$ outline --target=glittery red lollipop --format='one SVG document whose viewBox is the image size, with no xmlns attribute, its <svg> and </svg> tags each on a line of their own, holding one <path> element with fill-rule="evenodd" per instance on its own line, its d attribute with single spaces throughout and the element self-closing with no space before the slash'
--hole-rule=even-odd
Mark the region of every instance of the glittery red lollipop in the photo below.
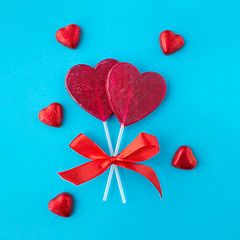
<svg viewBox="0 0 240 240">
<path fill-rule="evenodd" d="M 76 65 L 69 70 L 66 76 L 66 87 L 68 91 L 71 96 L 82 108 L 95 117 L 105 122 L 108 118 L 111 115 L 112 111 L 107 98 L 105 84 L 107 76 L 112 67 L 119 62 L 113 59 L 105 59 L 97 64 L 94 68 L 84 64 Z"/>
<path fill-rule="evenodd" d="M 113 66 L 119 63 L 117 60 L 111 59 L 107 59 L 98 63 L 95 68 L 93 68 L 87 65 L 76 65 L 70 69 L 66 76 L 66 87 L 69 93 L 76 102 L 85 110 L 92 115 L 99 119 L 103 121 L 104 128 L 108 143 L 111 156 L 113 155 L 113 149 L 106 121 L 111 114 L 112 114 L 112 110 L 109 104 L 108 98 L 106 92 L 106 80 L 109 72 Z M 118 185 L 121 190 L 121 195 L 123 192 L 119 174 L 116 169 Z M 124 203 L 126 197 L 122 197 Z"/>
<path fill-rule="evenodd" d="M 161 75 L 155 72 L 146 72 L 141 75 L 137 68 L 132 65 L 128 63 L 118 63 L 113 67 L 109 73 L 106 86 L 108 96 L 110 105 L 115 115 L 121 124 L 127 126 L 132 124 L 144 118 L 145 117 L 157 108 L 164 98 L 166 93 L 166 85 L 165 81 Z"/>
</svg>

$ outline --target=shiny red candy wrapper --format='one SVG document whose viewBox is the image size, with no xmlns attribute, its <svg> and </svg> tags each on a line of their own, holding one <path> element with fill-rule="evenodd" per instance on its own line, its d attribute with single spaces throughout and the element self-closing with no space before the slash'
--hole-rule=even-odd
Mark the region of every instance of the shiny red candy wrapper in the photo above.
<svg viewBox="0 0 240 240">
<path fill-rule="evenodd" d="M 55 36 L 57 41 L 63 45 L 67 47 L 72 49 L 76 49 L 78 46 L 80 41 L 81 33 L 81 29 L 78 25 L 74 24 L 71 24 L 65 27 L 61 28 L 57 31 Z"/>
<path fill-rule="evenodd" d="M 54 127 L 59 127 L 62 125 L 63 115 L 63 109 L 61 105 L 62 104 L 56 103 L 52 103 L 47 107 L 43 109 L 39 112 L 39 120 L 45 124 Z"/>
<path fill-rule="evenodd" d="M 172 162 L 172 166 L 176 167 L 177 168 L 186 170 L 190 170 L 195 168 L 197 164 L 197 161 L 195 157 L 192 152 L 191 148 L 187 146 L 183 146 L 179 147 L 173 157 Z"/>
<path fill-rule="evenodd" d="M 169 30 L 164 30 L 166 31 L 161 32 L 159 39 L 161 48 L 163 53 L 166 55 L 168 55 L 172 54 L 176 52 L 182 48 L 184 44 L 184 40 L 182 36 L 176 34 Z"/>
<path fill-rule="evenodd" d="M 73 207 L 73 199 L 72 195 L 66 192 L 59 194 L 49 202 L 48 207 L 50 211 L 57 215 L 64 217 L 70 217 L 72 213 Z"/>
</svg>

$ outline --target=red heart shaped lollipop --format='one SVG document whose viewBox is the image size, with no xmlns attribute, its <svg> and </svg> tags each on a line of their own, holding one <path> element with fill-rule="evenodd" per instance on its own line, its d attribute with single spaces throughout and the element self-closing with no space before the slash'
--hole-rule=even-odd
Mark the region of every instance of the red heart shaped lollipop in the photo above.
<svg viewBox="0 0 240 240">
<path fill-rule="evenodd" d="M 67 47 L 72 49 L 76 49 L 78 46 L 80 40 L 81 34 L 81 29 L 78 25 L 74 24 L 71 24 L 65 27 L 61 28 L 57 31 L 55 36 L 57 41 L 63 45 Z"/>
<path fill-rule="evenodd" d="M 73 67 L 69 70 L 66 76 L 66 87 L 69 93 L 76 102 L 85 110 L 92 115 L 104 122 L 108 119 L 112 112 L 111 107 L 110 107 L 106 93 L 106 89 L 105 84 L 107 76 L 110 70 L 114 65 L 118 63 L 118 61 L 113 59 L 107 59 L 98 63 L 95 68 L 93 68 L 87 65 L 80 64 Z"/>
<path fill-rule="evenodd" d="M 166 93 L 166 85 L 165 81 L 161 75 L 157 73 L 153 72 L 148 72 L 141 74 L 136 67 L 128 63 L 118 63 L 113 67 L 109 73 L 106 87 L 110 105 L 115 115 L 121 124 L 127 126 L 141 120 L 157 108 L 164 98 Z"/>
<path fill-rule="evenodd" d="M 180 146 L 177 150 L 173 157 L 172 162 L 172 166 L 176 167 L 177 168 L 188 170 L 194 169 L 196 167 L 197 163 L 197 161 L 192 152 L 191 148 L 187 146 Z"/>
<path fill-rule="evenodd" d="M 166 55 L 169 55 L 174 53 L 182 48 L 184 44 L 184 40 L 182 36 L 176 34 L 169 30 L 166 30 L 162 32 L 161 31 L 159 39 L 161 48 L 163 53 Z"/>
<path fill-rule="evenodd" d="M 62 125 L 63 113 L 63 109 L 61 105 L 62 104 L 56 103 L 52 103 L 47 107 L 43 109 L 39 112 L 39 120 L 47 125 L 54 127 L 59 127 Z"/>
<path fill-rule="evenodd" d="M 64 217 L 70 217 L 72 213 L 73 207 L 73 199 L 72 195 L 66 192 L 59 194 L 49 202 L 48 207 L 50 211 L 57 215 Z"/>
</svg>

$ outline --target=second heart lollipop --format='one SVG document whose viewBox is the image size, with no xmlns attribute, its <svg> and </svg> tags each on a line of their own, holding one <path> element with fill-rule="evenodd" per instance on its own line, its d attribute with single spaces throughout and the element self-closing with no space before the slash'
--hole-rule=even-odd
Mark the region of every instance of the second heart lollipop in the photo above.
<svg viewBox="0 0 240 240">
<path fill-rule="evenodd" d="M 107 93 L 109 100 L 110 105 L 115 115 L 121 124 L 127 126 L 136 122 L 142 119 L 152 112 L 157 108 L 164 98 L 166 94 L 166 83 L 162 76 L 155 72 L 146 72 L 141 74 L 136 67 L 131 64 L 127 63 L 117 63 L 111 70 L 108 76 L 107 83 Z"/>
<path fill-rule="evenodd" d="M 118 63 L 111 69 L 108 75 L 106 86 L 107 93 L 110 105 L 114 114 L 117 118 L 121 125 L 114 156 L 116 156 L 118 152 L 124 128 L 126 126 L 133 124 L 147 116 L 157 108 L 163 100 L 166 94 L 166 83 L 162 76 L 155 72 L 146 72 L 141 75 L 138 69 L 131 64 L 127 63 Z M 113 171 L 116 166 L 112 166 L 110 170 L 109 176 L 104 196 L 106 200 L 108 193 Z"/>
</svg>

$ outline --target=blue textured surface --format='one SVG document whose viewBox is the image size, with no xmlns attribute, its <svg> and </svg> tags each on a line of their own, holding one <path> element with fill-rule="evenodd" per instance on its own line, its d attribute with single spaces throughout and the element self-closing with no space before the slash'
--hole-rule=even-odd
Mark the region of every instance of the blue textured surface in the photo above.
<svg viewBox="0 0 240 240">
<path fill-rule="evenodd" d="M 85 1 L 81 0 L 57 1 L 14 1 L 2 1 L 0 12 L 1 29 L 0 60 L 0 126 L 1 130 L 0 163 L 1 172 L 0 177 L 1 196 L 0 201 L 0 239 L 44 240 L 79 239 L 83 240 L 100 239 L 126 240 L 131 239 L 177 239 L 181 240 L 196 239 L 240 239 L 239 216 L 240 184 L 239 137 L 240 133 L 239 120 L 240 115 L 239 100 L 240 80 L 239 76 L 240 2 L 236 0 L 220 1 L 203 0 L 199 1 L 184 0 L 160 1 L 155 0 L 141 1 L 124 0 L 120 1 Z M 107 203 L 102 201 L 103 194 L 108 174 L 107 172 L 96 179 L 77 187 L 63 180 L 57 175 L 57 171 L 62 171 L 81 164 L 87 161 L 68 147 L 69 143 L 81 132 L 86 134 L 108 153 L 108 149 L 102 123 L 82 110 L 69 96 L 64 85 L 64 78 L 68 69 L 75 64 L 84 63 L 93 66 L 103 59 L 109 57 L 134 64 L 141 72 L 150 71 L 157 71 L 166 79 L 168 90 L 164 103 L 153 113 L 140 122 L 126 128 L 120 149 L 128 144 L 142 131 L 156 135 L 160 143 L 161 151 L 157 156 L 145 163 L 155 170 L 159 178 L 163 190 L 164 200 L 160 201 L 158 193 L 150 183 L 142 176 L 124 169 L 119 169 L 127 199 L 126 205 L 122 204 L 115 177 L 113 181 Z M 74 195 L 76 205 L 72 217 L 65 219 L 52 214 L 47 207 L 48 201 L 62 191 L 67 191 Z M 54 36 L 57 29 L 72 23 L 80 24 L 82 30 L 82 37 L 78 50 L 70 50 L 57 43 Z M 182 171 L 171 167 L 171 158 L 178 147 L 183 144 L 191 146 L 199 164 L 194 171 Z M 46 126 L 38 120 L 38 111 L 55 101 L 63 105 L 65 112 L 64 125 L 58 129 Z M 186 44 L 183 49 L 171 56 L 164 56 L 160 49 L 158 39 L 159 33 L 167 28 L 183 36 Z M 112 116 L 108 121 L 113 142 L 116 143 L 119 124 Z"/>
</svg>

